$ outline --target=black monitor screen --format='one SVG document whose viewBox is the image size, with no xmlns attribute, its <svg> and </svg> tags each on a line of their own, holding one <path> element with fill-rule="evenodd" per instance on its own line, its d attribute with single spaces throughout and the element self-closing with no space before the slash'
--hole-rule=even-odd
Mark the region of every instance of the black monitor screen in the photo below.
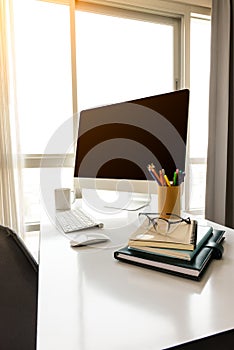
<svg viewBox="0 0 234 350">
<path fill-rule="evenodd" d="M 189 95 L 189 90 L 186 89 L 168 93 L 124 102 L 85 110 L 80 113 L 79 127 L 76 154 L 74 176 L 82 178 L 120 179 L 141 180 L 153 180 L 147 169 L 148 164 L 153 163 L 157 171 L 163 168 L 170 179 L 176 169 L 184 171 L 186 147 L 188 115 Z"/>
</svg>

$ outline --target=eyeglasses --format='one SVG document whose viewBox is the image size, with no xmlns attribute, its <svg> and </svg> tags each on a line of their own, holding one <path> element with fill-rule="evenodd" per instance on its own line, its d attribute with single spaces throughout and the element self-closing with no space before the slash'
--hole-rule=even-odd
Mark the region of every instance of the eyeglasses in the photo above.
<svg viewBox="0 0 234 350">
<path fill-rule="evenodd" d="M 163 234 L 167 234 L 172 232 L 175 227 L 174 225 L 182 223 L 191 224 L 191 220 L 190 217 L 184 218 L 183 218 L 176 214 L 171 213 L 167 213 L 165 214 L 171 218 L 169 219 L 168 219 L 160 215 L 160 213 L 140 213 L 138 214 L 141 224 L 146 224 L 147 228 L 150 229 L 152 228 L 159 233 Z"/>
</svg>

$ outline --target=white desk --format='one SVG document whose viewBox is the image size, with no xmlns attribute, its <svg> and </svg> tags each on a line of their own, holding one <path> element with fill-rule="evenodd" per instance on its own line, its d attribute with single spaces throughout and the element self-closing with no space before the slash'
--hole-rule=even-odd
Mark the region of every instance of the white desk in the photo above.
<svg viewBox="0 0 234 350">
<path fill-rule="evenodd" d="M 224 245 L 225 252 L 222 261 L 213 260 L 201 281 L 198 282 L 118 262 L 113 257 L 113 251 L 126 244 L 130 233 L 134 230 L 136 213 L 129 213 L 121 212 L 120 218 L 110 216 L 106 218 L 103 233 L 110 235 L 112 242 L 94 247 L 70 248 L 69 239 L 55 228 L 48 218 L 43 219 L 41 235 L 39 279 L 38 332 L 38 350 L 111 350 L 153 350 L 165 348 L 220 332 L 234 327 L 234 231 L 227 229 Z"/>
</svg>

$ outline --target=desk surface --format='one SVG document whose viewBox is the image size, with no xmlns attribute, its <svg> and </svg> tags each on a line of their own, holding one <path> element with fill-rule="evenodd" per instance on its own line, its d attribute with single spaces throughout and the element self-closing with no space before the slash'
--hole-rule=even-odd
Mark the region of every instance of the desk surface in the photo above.
<svg viewBox="0 0 234 350">
<path fill-rule="evenodd" d="M 119 262 L 113 258 L 113 252 L 126 244 L 130 233 L 134 230 L 137 224 L 136 213 L 122 211 L 112 215 L 104 215 L 103 221 L 106 227 L 101 231 L 110 236 L 112 242 L 81 248 L 71 248 L 69 244 L 70 235 L 65 235 L 55 228 L 52 218 L 44 217 L 42 221 L 40 252 L 38 320 L 38 350 L 64 349 L 75 350 L 115 350 L 119 349 L 136 350 L 153 350 L 165 348 L 203 337 L 229 329 L 234 328 L 234 230 L 226 229 L 224 248 L 224 255 L 221 261 L 213 260 L 209 266 L 202 280 L 198 282 L 134 266 Z M 221 227 L 214 224 L 213 227 Z"/>
</svg>

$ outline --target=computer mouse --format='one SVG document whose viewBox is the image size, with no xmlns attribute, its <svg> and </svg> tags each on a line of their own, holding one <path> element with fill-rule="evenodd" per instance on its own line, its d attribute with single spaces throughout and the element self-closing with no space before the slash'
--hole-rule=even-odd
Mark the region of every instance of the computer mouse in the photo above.
<svg viewBox="0 0 234 350">
<path fill-rule="evenodd" d="M 70 246 L 73 247 L 83 246 L 88 245 L 100 243 L 110 240 L 110 238 L 104 234 L 100 233 L 82 233 L 76 238 L 70 241 Z"/>
</svg>

